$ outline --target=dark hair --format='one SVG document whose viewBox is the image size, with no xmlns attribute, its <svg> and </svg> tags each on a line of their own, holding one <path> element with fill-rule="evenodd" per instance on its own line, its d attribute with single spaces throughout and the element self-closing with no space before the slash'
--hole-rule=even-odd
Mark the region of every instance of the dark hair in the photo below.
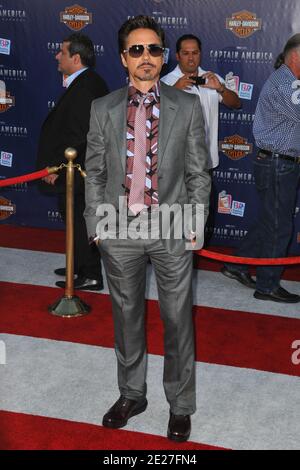
<svg viewBox="0 0 300 470">
<path fill-rule="evenodd" d="M 284 54 L 285 53 L 280 53 L 277 57 L 275 62 L 274 64 L 274 68 L 277 69 L 283 64 L 285 59 Z"/>
<path fill-rule="evenodd" d="M 78 33 L 74 33 L 64 39 L 63 38 L 63 42 L 68 42 L 70 43 L 68 47 L 71 58 L 74 54 L 79 54 L 81 61 L 83 65 L 89 67 L 93 67 L 96 63 L 93 43 L 89 37 L 85 35 Z"/>
<path fill-rule="evenodd" d="M 275 62 L 274 67 L 276 69 L 280 67 L 285 61 L 287 57 L 287 56 L 291 50 L 296 48 L 300 46 L 300 34 L 298 33 L 297 33 L 288 40 L 284 48 L 283 52 L 279 54 Z"/>
<path fill-rule="evenodd" d="M 185 34 L 178 39 L 176 43 L 176 52 L 179 53 L 179 50 L 180 52 L 182 42 L 186 40 L 193 40 L 197 42 L 200 52 L 202 47 L 201 41 L 198 37 L 192 34 Z"/>
<path fill-rule="evenodd" d="M 126 41 L 129 34 L 133 31 L 137 29 L 144 28 L 153 30 L 157 34 L 161 41 L 161 45 L 165 48 L 165 34 L 161 27 L 158 24 L 151 16 L 140 15 L 135 17 L 128 19 L 121 27 L 118 32 L 118 41 L 119 53 L 122 53 L 126 46 Z"/>
</svg>

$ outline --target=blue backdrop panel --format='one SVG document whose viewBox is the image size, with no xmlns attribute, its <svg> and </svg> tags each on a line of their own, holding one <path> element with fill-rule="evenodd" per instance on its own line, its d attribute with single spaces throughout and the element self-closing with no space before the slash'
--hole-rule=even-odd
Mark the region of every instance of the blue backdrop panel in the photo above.
<svg viewBox="0 0 300 470">
<path fill-rule="evenodd" d="M 237 246 L 253 222 L 259 209 L 254 183 L 252 161 L 256 151 L 252 132 L 252 126 L 257 100 L 262 86 L 273 69 L 274 60 L 289 37 L 299 31 L 300 4 L 299 0 L 270 0 L 266 3 L 259 0 L 101 0 L 95 1 L 81 0 L 77 2 L 56 0 L 0 0 L 0 178 L 6 178 L 34 171 L 38 138 L 40 127 L 47 114 L 63 91 L 61 74 L 57 70 L 55 56 L 59 50 L 61 41 L 75 30 L 80 30 L 93 40 L 97 57 L 97 70 L 107 82 L 111 91 L 126 84 L 126 74 L 119 60 L 117 45 L 117 32 L 120 26 L 127 18 L 140 14 L 148 14 L 154 17 L 165 30 L 170 51 L 168 64 L 164 68 L 164 74 L 176 66 L 175 45 L 177 38 L 183 34 L 192 33 L 200 37 L 203 45 L 202 67 L 218 73 L 226 79 L 228 84 L 239 93 L 242 100 L 242 110 L 231 111 L 220 105 L 219 147 L 220 153 L 220 165 L 214 172 L 211 219 L 208 229 L 212 244 Z M 35 183 L 29 183 L 0 190 L 0 222 L 40 227 L 63 228 L 55 197 L 45 197 L 39 193 Z M 295 215 L 295 228 L 291 249 L 293 253 L 299 253 L 300 234 L 299 195 Z"/>
</svg>

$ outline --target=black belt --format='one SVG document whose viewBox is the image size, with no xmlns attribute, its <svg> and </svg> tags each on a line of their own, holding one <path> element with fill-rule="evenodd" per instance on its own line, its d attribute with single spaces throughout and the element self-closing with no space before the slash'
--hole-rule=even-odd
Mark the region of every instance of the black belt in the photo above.
<svg viewBox="0 0 300 470">
<path fill-rule="evenodd" d="M 263 158 L 265 157 L 263 156 L 271 156 L 273 157 L 282 159 L 292 161 L 296 163 L 300 164 L 300 156 L 296 157 L 279 153 L 274 152 L 264 149 L 259 149 L 258 154 L 260 156 Z"/>
</svg>

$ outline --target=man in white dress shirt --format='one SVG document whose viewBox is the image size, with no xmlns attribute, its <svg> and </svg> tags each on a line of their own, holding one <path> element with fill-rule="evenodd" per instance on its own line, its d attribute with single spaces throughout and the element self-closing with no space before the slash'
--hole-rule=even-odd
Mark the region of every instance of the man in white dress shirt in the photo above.
<svg viewBox="0 0 300 470">
<path fill-rule="evenodd" d="M 201 102 L 205 123 L 207 145 L 210 152 L 210 167 L 213 168 L 217 167 L 219 163 L 218 142 L 218 129 L 219 103 L 221 102 L 229 108 L 239 108 L 241 104 L 238 95 L 234 92 L 226 88 L 224 80 L 218 75 L 212 72 L 203 70 L 200 66 L 201 58 L 201 42 L 199 38 L 191 34 L 181 36 L 177 41 L 176 46 L 176 57 L 178 64 L 174 70 L 161 79 L 165 83 L 190 93 L 197 94 Z M 205 83 L 200 85 L 195 84 L 195 79 L 190 77 L 201 77 L 205 79 Z"/>
</svg>

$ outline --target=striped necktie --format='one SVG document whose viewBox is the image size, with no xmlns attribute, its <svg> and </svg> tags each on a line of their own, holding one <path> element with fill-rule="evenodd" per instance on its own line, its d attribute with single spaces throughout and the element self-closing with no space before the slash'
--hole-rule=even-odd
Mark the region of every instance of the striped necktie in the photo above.
<svg viewBox="0 0 300 470">
<path fill-rule="evenodd" d="M 134 134 L 135 138 L 134 145 L 134 151 L 133 172 L 129 197 L 128 206 L 131 212 L 136 216 L 144 207 L 145 180 L 146 172 L 146 138 L 147 140 L 146 131 L 146 109 L 144 102 L 147 96 L 141 97 L 141 99 L 135 115 L 134 128 Z"/>
</svg>

